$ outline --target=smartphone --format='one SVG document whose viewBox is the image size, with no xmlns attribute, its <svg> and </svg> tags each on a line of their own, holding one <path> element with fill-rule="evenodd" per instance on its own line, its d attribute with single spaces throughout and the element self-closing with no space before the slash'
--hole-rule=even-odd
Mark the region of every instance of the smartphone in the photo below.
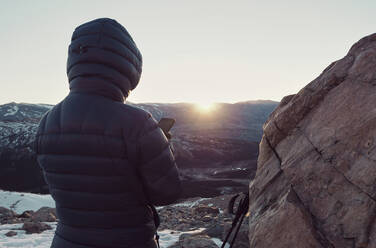
<svg viewBox="0 0 376 248">
<path fill-rule="evenodd" d="M 166 135 L 168 133 L 175 123 L 175 119 L 169 118 L 163 118 L 159 121 L 158 125 L 163 131 Z"/>
</svg>

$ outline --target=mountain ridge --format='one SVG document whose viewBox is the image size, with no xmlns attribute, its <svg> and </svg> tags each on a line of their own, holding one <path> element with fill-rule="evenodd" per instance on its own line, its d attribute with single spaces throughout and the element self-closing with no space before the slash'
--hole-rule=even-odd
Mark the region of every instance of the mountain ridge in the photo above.
<svg viewBox="0 0 376 248">
<path fill-rule="evenodd" d="M 205 197 L 217 195 L 223 192 L 243 191 L 248 183 L 249 177 L 254 175 L 258 148 L 258 142 L 262 134 L 262 126 L 271 111 L 276 107 L 275 103 L 269 101 L 260 103 L 218 104 L 216 109 L 210 113 L 200 113 L 194 104 L 131 104 L 151 113 L 156 120 L 165 117 L 176 118 L 176 125 L 171 129 L 172 137 L 171 142 L 175 150 L 176 161 L 179 167 L 185 188 L 184 197 L 204 196 Z M 47 192 L 46 188 L 40 190 L 41 186 L 45 185 L 32 149 L 32 144 L 41 116 L 54 106 L 47 104 L 11 103 L 0 105 L 0 188 L 8 190 L 23 190 L 35 192 Z"/>
</svg>

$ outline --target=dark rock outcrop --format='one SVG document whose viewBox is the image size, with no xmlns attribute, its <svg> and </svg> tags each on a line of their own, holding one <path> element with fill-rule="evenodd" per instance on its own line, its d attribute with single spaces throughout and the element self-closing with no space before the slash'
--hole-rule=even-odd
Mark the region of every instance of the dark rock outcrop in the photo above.
<svg viewBox="0 0 376 248">
<path fill-rule="evenodd" d="M 54 208 L 46 207 L 42 207 L 38 210 L 34 212 L 35 211 L 29 210 L 25 211 L 21 214 L 17 214 L 13 211 L 9 209 L 2 207 L 0 207 L 0 224 L 12 224 L 30 222 L 56 222 L 57 220 L 56 209 Z"/>
<path fill-rule="evenodd" d="M 14 231 L 10 231 L 6 233 L 5 232 L 5 236 L 10 237 L 16 236 L 17 234 L 18 233 Z"/>
<path fill-rule="evenodd" d="M 45 207 L 43 207 L 31 214 L 31 220 L 35 222 L 35 221 L 40 222 L 53 222 L 57 221 L 57 217 L 56 210 L 55 208 Z"/>
<path fill-rule="evenodd" d="M 25 222 L 21 228 L 21 230 L 25 230 L 26 232 L 26 234 L 41 233 L 46 230 L 51 230 L 52 228 L 51 226 L 45 223 L 39 222 L 35 221 L 37 222 Z"/>
<path fill-rule="evenodd" d="M 353 46 L 344 58 L 333 63 L 317 78 L 295 95 L 285 97 L 264 125 L 256 176 L 250 185 L 250 207 L 249 234 L 250 246 L 259 248 L 268 247 L 324 247 L 357 248 L 376 247 L 376 68 L 376 33 L 362 39 Z"/>
</svg>

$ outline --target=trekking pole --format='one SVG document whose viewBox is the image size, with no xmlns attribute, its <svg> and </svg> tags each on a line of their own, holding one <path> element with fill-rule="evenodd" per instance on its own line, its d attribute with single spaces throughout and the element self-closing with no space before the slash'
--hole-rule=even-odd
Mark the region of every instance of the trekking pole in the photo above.
<svg viewBox="0 0 376 248">
<path fill-rule="evenodd" d="M 230 245 L 230 248 L 233 247 L 234 244 L 238 233 L 239 231 L 245 216 L 247 215 L 245 214 L 244 213 L 241 217 L 240 221 L 236 230 L 233 237 L 232 241 Z"/>
<path fill-rule="evenodd" d="M 157 247 L 160 248 L 159 240 L 159 236 L 157 230 L 155 234 L 156 236 Z"/>
<path fill-rule="evenodd" d="M 229 203 L 229 213 L 234 214 L 235 214 L 235 218 L 234 219 L 232 223 L 232 225 L 229 231 L 226 236 L 225 240 L 224 240 L 222 245 L 221 248 L 224 248 L 234 228 L 237 226 L 233 237 L 230 244 L 230 248 L 233 247 L 236 238 L 241 226 L 244 219 L 247 214 L 249 207 L 249 195 L 248 193 L 244 193 L 245 196 L 241 199 L 240 199 L 238 207 L 235 213 L 234 212 L 233 210 L 234 204 L 239 194 L 238 194 L 231 198 L 230 202 Z M 239 224 L 238 225 L 239 218 L 240 220 Z"/>
<path fill-rule="evenodd" d="M 238 216 L 236 215 L 232 223 L 231 227 L 226 236 L 221 247 L 222 248 L 224 248 L 226 243 L 230 236 L 233 230 L 233 229 L 236 225 L 238 220 Z M 239 194 L 236 195 L 230 199 L 228 207 L 229 214 L 230 213 L 234 214 L 233 209 L 234 204 L 237 197 L 239 197 Z"/>
<path fill-rule="evenodd" d="M 160 218 L 156 209 L 154 205 L 150 204 L 149 205 L 150 209 L 151 208 L 153 216 L 155 227 L 156 228 L 155 235 L 155 239 L 157 243 L 157 247 L 160 248 L 159 240 L 160 236 L 158 234 L 157 230 L 160 224 Z"/>
</svg>

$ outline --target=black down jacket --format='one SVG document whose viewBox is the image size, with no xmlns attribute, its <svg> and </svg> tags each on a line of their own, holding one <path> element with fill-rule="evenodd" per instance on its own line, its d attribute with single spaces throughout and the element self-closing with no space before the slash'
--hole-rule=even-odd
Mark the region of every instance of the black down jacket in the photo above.
<svg viewBox="0 0 376 248">
<path fill-rule="evenodd" d="M 56 202 L 56 208 L 59 221 L 54 239 L 52 243 L 53 248 L 121 247 L 140 248 L 156 248 L 154 238 L 155 229 L 152 212 L 148 204 L 161 205 L 170 204 L 178 198 L 181 188 L 177 169 L 169 143 L 163 132 L 149 113 L 123 103 L 126 96 L 138 83 L 141 71 L 141 56 L 133 40 L 124 28 L 112 19 L 98 19 L 78 27 L 73 34 L 68 57 L 67 69 L 70 86 L 70 93 L 41 119 L 36 138 L 35 146 L 38 162 L 42 169 L 51 194 Z"/>
</svg>

